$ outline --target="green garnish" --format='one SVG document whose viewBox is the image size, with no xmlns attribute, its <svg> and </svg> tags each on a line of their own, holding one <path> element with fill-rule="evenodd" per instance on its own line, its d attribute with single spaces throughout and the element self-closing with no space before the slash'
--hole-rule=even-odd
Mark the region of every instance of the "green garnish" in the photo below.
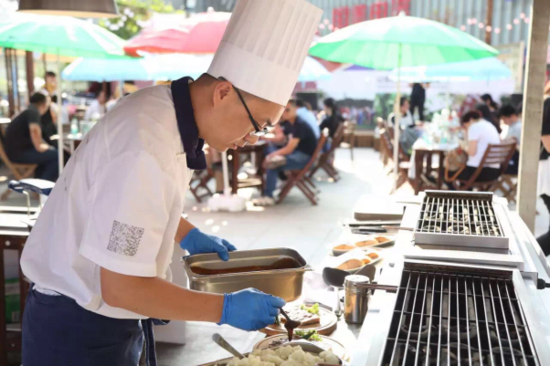
<svg viewBox="0 0 550 366">
<path fill-rule="evenodd" d="M 301 305 L 300 308 L 301 309 L 306 311 L 312 314 L 316 315 L 320 315 L 319 304 L 317 303 L 310 307 L 305 306 L 307 305 Z"/>
<path fill-rule="evenodd" d="M 321 338 L 317 331 L 317 330 L 306 331 L 304 330 L 295 330 L 295 334 L 299 337 L 306 340 L 315 341 L 321 341 Z"/>
</svg>

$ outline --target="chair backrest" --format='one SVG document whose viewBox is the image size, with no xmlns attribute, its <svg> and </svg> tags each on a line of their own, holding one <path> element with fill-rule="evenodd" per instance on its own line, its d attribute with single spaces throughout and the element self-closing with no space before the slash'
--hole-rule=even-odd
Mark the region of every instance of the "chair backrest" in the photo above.
<svg viewBox="0 0 550 366">
<path fill-rule="evenodd" d="M 331 156 L 334 152 L 340 145 L 343 141 L 345 137 L 345 133 L 347 125 L 347 122 L 340 124 L 335 132 L 330 149 L 326 152 L 322 155 Z"/>
<path fill-rule="evenodd" d="M 324 145 L 325 145 L 328 138 L 328 129 L 324 129 L 322 132 L 315 150 L 309 161 L 306 166 L 302 169 L 298 175 L 301 176 L 305 175 L 311 168 L 313 164 L 317 161 L 317 158 Z"/>
<path fill-rule="evenodd" d="M 502 171 L 505 171 L 508 166 L 511 159 L 516 149 L 517 144 L 514 142 L 506 142 L 508 143 L 494 144 L 489 144 L 481 161 L 480 166 L 484 167 L 490 165 L 500 165 Z"/>
<path fill-rule="evenodd" d="M 500 165 L 500 172 L 499 176 L 494 181 L 498 180 L 498 179 L 506 169 L 516 149 L 516 142 L 506 142 L 508 143 L 494 144 L 489 144 L 486 150 L 478 167 L 474 173 L 470 178 L 466 184 L 465 189 L 467 189 L 475 182 L 477 178 L 481 173 L 484 167 L 491 165 Z M 482 182 L 487 185 L 493 182 Z"/>
</svg>

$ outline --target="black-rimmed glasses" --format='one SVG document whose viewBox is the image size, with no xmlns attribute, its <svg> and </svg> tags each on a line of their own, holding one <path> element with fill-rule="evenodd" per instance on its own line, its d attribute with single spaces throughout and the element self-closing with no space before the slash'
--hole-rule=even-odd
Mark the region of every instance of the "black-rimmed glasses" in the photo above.
<svg viewBox="0 0 550 366">
<path fill-rule="evenodd" d="M 251 132 L 250 135 L 252 136 L 261 137 L 266 135 L 269 131 L 266 127 L 262 129 L 258 123 L 255 120 L 252 115 L 239 90 L 239 89 L 234 86 L 233 86 L 240 100 L 247 112 L 250 120 L 255 130 L 255 132 Z"/>
</svg>

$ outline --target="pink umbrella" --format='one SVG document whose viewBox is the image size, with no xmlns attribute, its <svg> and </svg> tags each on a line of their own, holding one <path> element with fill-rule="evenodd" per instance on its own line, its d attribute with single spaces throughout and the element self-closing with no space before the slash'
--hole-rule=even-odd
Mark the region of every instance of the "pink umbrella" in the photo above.
<svg viewBox="0 0 550 366">
<path fill-rule="evenodd" d="M 151 53 L 186 53 L 197 54 L 214 53 L 220 43 L 228 23 L 231 13 L 223 12 L 208 12 L 195 15 L 189 18 L 184 18 L 177 23 L 167 22 L 169 24 L 158 24 L 162 22 L 154 22 L 153 26 L 142 30 L 139 34 L 129 40 L 124 48 L 126 53 L 133 56 L 137 56 L 139 51 Z"/>
</svg>

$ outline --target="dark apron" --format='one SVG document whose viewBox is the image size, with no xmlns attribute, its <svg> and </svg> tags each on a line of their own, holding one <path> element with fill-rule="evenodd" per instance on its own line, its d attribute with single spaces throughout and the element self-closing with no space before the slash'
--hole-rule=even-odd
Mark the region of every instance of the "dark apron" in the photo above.
<svg viewBox="0 0 550 366">
<path fill-rule="evenodd" d="M 148 366 L 156 366 L 156 360 L 153 324 L 166 324 L 152 319 L 141 320 L 135 319 L 118 319 L 106 317 L 84 309 L 72 299 L 63 295 L 57 296 L 46 295 L 36 291 L 31 288 L 28 295 L 24 312 L 22 337 L 23 335 L 22 354 L 24 366 L 138 366 L 145 338 L 146 359 Z"/>
</svg>

